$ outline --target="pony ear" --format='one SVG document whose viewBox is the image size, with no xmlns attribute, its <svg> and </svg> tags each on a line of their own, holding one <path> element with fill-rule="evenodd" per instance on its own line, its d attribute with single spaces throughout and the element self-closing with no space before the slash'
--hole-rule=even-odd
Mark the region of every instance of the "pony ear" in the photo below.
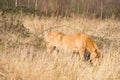
<svg viewBox="0 0 120 80">
<path fill-rule="evenodd" d="M 58 37 L 60 40 L 62 36 L 60 35 L 58 35 Z"/>
<path fill-rule="evenodd" d="M 58 39 L 61 40 L 63 36 L 64 35 L 60 33 L 58 36 Z"/>
</svg>

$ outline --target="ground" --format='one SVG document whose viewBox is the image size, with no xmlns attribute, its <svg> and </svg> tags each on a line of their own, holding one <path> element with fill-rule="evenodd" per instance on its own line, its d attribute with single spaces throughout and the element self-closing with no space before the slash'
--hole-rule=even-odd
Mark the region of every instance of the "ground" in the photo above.
<svg viewBox="0 0 120 80">
<path fill-rule="evenodd" d="M 75 16 L 69 18 L 65 17 L 64 18 L 56 17 L 49 17 L 49 18 L 30 15 L 12 15 L 9 14 L 5 15 L 1 15 L 0 18 L 0 80 L 119 80 L 120 78 L 120 25 L 120 21 L 112 19 L 106 19 L 102 20 L 98 19 L 91 19 Z M 62 53 L 56 54 L 57 53 L 50 54 L 46 52 L 45 44 L 43 41 L 44 32 L 45 33 L 49 31 L 60 31 L 66 33 L 72 33 L 81 31 L 82 32 L 89 35 L 95 42 L 97 44 L 103 55 L 103 59 L 100 59 L 100 64 L 96 66 L 92 66 L 87 62 L 84 63 L 78 60 L 76 55 L 73 59 L 69 54 L 60 52 Z"/>
</svg>

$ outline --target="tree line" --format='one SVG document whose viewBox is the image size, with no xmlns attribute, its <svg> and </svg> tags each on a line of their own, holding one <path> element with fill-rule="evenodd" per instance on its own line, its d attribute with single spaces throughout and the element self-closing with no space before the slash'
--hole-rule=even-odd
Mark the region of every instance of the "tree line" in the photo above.
<svg viewBox="0 0 120 80">
<path fill-rule="evenodd" d="M 112 16 L 116 18 L 119 17 L 120 17 L 120 0 L 0 0 L 0 9 L 5 11 L 9 9 L 10 7 L 10 11 L 11 10 L 15 8 L 15 10 L 21 10 L 21 9 L 25 11 L 29 11 L 38 13 L 39 15 L 52 16 L 52 15 L 57 16 L 70 16 L 72 14 L 76 14 L 81 15 L 86 17 L 90 17 L 93 18 L 91 17 L 99 18 L 97 17 L 103 18 L 108 17 L 106 18 L 112 17 Z"/>
</svg>

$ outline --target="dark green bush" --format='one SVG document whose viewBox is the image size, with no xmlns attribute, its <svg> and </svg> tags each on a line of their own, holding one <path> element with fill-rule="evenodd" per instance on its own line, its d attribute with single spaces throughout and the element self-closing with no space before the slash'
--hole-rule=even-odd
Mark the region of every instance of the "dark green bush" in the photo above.
<svg viewBox="0 0 120 80">
<path fill-rule="evenodd" d="M 2 33 L 7 33 L 5 32 L 10 33 L 8 32 L 12 33 L 17 34 L 23 37 L 29 37 L 31 34 L 29 30 L 30 29 L 28 29 L 23 25 L 21 21 L 16 19 L 12 17 L 11 18 L 9 21 L 5 16 L 4 16 L 2 20 L 3 20 L 2 23 L 2 25 L 0 31 Z"/>
<path fill-rule="evenodd" d="M 10 13 L 14 14 L 12 13 L 16 14 L 15 13 L 17 14 L 22 12 L 26 14 L 38 14 L 38 11 L 32 8 L 28 8 L 24 6 L 20 6 L 16 7 L 5 7 L 1 8 L 1 12 L 2 10 L 3 14 Z"/>
</svg>

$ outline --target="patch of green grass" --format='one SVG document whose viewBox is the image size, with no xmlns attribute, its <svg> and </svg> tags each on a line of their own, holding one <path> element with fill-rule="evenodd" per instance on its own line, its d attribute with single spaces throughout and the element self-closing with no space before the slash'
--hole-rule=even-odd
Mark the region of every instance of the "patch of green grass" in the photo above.
<svg viewBox="0 0 120 80">
<path fill-rule="evenodd" d="M 101 37 L 95 36 L 91 36 L 94 40 L 97 45 L 100 49 L 104 47 L 102 46 L 110 46 L 110 44 L 112 41 L 108 39 Z"/>
</svg>

